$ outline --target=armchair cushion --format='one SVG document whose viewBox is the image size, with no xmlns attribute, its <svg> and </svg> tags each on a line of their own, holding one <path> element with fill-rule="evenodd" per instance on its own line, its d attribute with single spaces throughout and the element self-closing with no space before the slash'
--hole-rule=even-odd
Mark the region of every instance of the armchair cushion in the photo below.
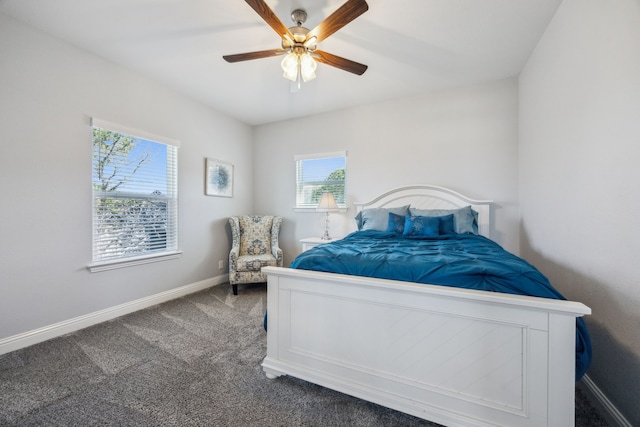
<svg viewBox="0 0 640 427">
<path fill-rule="evenodd" d="M 242 216 L 238 218 L 240 229 L 240 244 L 239 255 L 262 255 L 271 253 L 271 232 L 273 220 L 273 216 Z"/>
<path fill-rule="evenodd" d="M 273 255 L 269 254 L 265 254 L 261 255 L 246 255 L 238 257 L 237 266 L 237 271 L 243 272 L 244 271 L 249 272 L 251 271 L 260 272 L 261 268 L 265 266 L 276 266 L 276 259 Z"/>
</svg>

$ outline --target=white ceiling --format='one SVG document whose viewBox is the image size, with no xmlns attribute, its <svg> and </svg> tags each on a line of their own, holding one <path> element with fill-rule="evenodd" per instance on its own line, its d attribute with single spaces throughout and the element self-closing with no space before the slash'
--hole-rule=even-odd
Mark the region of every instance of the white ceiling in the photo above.
<svg viewBox="0 0 640 427">
<path fill-rule="evenodd" d="M 280 38 L 243 0 L 0 0 L 0 12 L 51 34 L 81 48 L 148 75 L 181 92 L 251 125 L 256 125 L 448 88 L 504 78 L 518 75 L 562 0 L 367 0 L 370 10 L 319 44 L 319 49 L 368 65 L 365 75 L 359 76 L 319 63 L 316 80 L 303 84 L 301 92 L 291 94 L 288 80 L 282 77 L 278 57 L 229 64 L 221 55 L 279 48 Z M 293 25 L 289 14 L 296 8 L 305 9 L 309 15 L 305 27 L 312 29 L 346 0 L 265 0 L 286 26 Z"/>
</svg>

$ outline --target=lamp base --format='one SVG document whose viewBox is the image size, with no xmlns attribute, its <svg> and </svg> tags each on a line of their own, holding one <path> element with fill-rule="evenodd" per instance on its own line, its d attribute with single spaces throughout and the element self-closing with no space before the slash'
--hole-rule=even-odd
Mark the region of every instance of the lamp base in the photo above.
<svg viewBox="0 0 640 427">
<path fill-rule="evenodd" d="M 327 210 L 325 220 L 325 230 L 324 235 L 320 238 L 323 240 L 332 240 L 332 239 L 329 235 L 329 213 Z"/>
</svg>

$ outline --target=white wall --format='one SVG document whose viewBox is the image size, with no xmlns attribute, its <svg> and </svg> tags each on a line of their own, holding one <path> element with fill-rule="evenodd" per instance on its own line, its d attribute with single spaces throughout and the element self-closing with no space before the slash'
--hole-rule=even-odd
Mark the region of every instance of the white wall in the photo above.
<svg viewBox="0 0 640 427">
<path fill-rule="evenodd" d="M 0 193 L 3 199 L 0 214 L 0 340 L 21 333 L 223 274 L 217 267 L 217 259 L 228 259 L 229 235 L 225 220 L 229 215 L 252 210 L 252 133 L 251 128 L 190 100 L 139 75 L 37 32 L 0 15 Z M 92 274 L 85 268 L 91 261 L 91 138 L 90 117 L 94 115 L 103 119 L 182 141 L 179 153 L 179 245 L 184 252 L 180 259 Z M 204 157 L 214 157 L 235 163 L 235 188 L 243 188 L 233 199 L 204 196 Z"/>
<path fill-rule="evenodd" d="M 640 228 L 634 221 L 639 211 L 640 155 L 640 3 L 636 0 L 564 0 L 520 77 L 520 196 L 522 212 L 522 254 L 543 270 L 558 289 L 569 298 L 582 301 L 593 309 L 593 315 L 586 318 L 593 339 L 594 357 L 588 375 L 633 425 L 640 425 L 640 296 L 637 267 L 640 263 Z"/>
<path fill-rule="evenodd" d="M 294 155 L 347 150 L 347 195 L 350 208 L 347 213 L 331 215 L 331 234 L 338 236 L 355 230 L 353 202 L 366 201 L 386 190 L 409 184 L 423 183 L 446 186 L 473 198 L 492 199 L 497 203 L 493 237 L 508 250 L 515 252 L 519 250 L 518 232 L 517 111 L 517 80 L 510 79 L 319 115 L 256 127 L 254 131 L 255 153 L 254 178 L 255 208 L 260 213 L 274 213 L 284 217 L 281 239 L 286 265 L 300 252 L 299 238 L 323 235 L 324 213 L 294 213 L 295 197 L 295 172 Z"/>
</svg>

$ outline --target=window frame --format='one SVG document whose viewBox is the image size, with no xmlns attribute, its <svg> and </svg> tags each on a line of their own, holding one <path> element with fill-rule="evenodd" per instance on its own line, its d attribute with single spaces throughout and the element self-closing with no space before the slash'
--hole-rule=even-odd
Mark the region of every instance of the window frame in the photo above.
<svg viewBox="0 0 640 427">
<path fill-rule="evenodd" d="M 318 160 L 325 159 L 344 158 L 344 168 L 345 172 L 344 187 L 344 203 L 342 204 L 338 203 L 338 212 L 346 212 L 348 208 L 347 197 L 347 151 L 337 151 L 339 152 L 320 153 L 296 155 L 294 157 L 294 162 L 296 179 L 295 186 L 295 195 L 294 212 L 316 212 L 316 205 L 298 204 L 298 199 L 299 193 L 298 191 L 300 183 L 299 178 L 299 171 L 298 162 L 308 160 Z"/>
<path fill-rule="evenodd" d="M 91 118 L 92 162 L 92 233 L 92 261 L 87 268 L 92 272 L 97 272 L 179 258 L 182 253 L 178 246 L 178 164 L 178 150 L 180 146 L 180 141 L 166 137 L 160 136 L 96 118 Z M 96 238 L 98 234 L 96 228 L 96 198 L 100 194 L 94 189 L 93 160 L 94 153 L 93 140 L 93 128 L 98 128 L 154 143 L 167 145 L 167 150 L 175 150 L 171 156 L 174 162 L 167 172 L 167 195 L 162 198 L 167 201 L 169 227 L 172 231 L 172 236 L 168 239 L 169 247 L 165 250 L 154 250 L 139 254 L 102 259 L 96 258 Z M 149 199 L 149 197 L 138 197 L 142 199 Z M 166 157 L 169 158 L 169 152 Z"/>
</svg>

